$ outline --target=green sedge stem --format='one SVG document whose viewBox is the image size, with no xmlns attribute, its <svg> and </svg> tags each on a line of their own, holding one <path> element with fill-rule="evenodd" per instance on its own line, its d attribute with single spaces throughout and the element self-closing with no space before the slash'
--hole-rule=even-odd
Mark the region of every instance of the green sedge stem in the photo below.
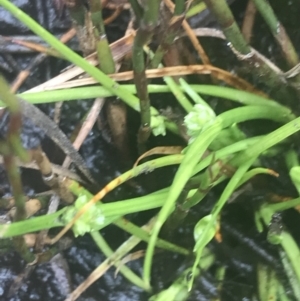
<svg viewBox="0 0 300 301">
<path fill-rule="evenodd" d="M 280 108 L 289 115 L 292 111 L 288 108 L 279 104 L 275 101 L 255 94 L 231 88 L 211 85 L 189 85 L 191 89 L 198 93 L 222 98 L 237 102 L 241 104 L 248 105 L 275 106 Z M 115 95 L 104 87 L 100 87 L 92 86 L 94 87 L 56 90 L 32 93 L 23 93 L 19 95 L 26 100 L 33 103 L 41 103 L 73 100 L 78 99 L 79 94 L 81 99 L 87 99 L 99 97 L 107 97 Z M 171 92 L 170 88 L 165 85 L 148 85 L 149 93 L 167 93 Z M 136 93 L 135 85 L 119 85 L 131 93 Z M 139 110 L 138 103 L 138 99 L 130 105 L 134 110 Z"/>
<path fill-rule="evenodd" d="M 11 224 L 0 225 L 0 238 L 5 238 L 17 236 L 38 231 L 51 228 L 65 226 L 59 219 L 62 214 L 66 211 L 67 207 L 65 207 L 55 213 L 38 217 L 33 218 L 29 220 L 11 223 Z"/>
<path fill-rule="evenodd" d="M 121 265 L 119 269 L 122 275 L 135 285 L 142 288 L 142 289 L 147 291 L 148 288 L 144 285 L 144 283 L 140 277 L 139 277 L 129 269 L 126 265 L 122 265 L 121 261 L 119 261 L 114 264 L 118 268 L 119 265 Z M 94 241 L 102 252 L 104 253 L 106 257 L 107 257 L 111 256 L 114 252 L 113 251 L 109 246 L 103 237 L 99 232 L 95 231 L 94 231 L 90 233 L 90 234 Z"/>
<path fill-rule="evenodd" d="M 277 144 L 300 130 L 300 117 L 295 119 L 284 125 L 272 132 L 268 134 L 263 138 L 261 139 L 259 144 L 252 145 L 248 149 L 244 151 L 239 154 L 228 163 L 236 167 L 246 160 L 247 160 L 253 156 L 258 156 L 265 151 L 271 147 Z"/>
<path fill-rule="evenodd" d="M 290 200 L 276 204 L 270 204 L 266 206 L 271 209 L 271 210 L 275 212 L 282 211 L 292 208 L 296 207 L 296 206 L 300 205 L 300 198 L 297 198 Z"/>
<path fill-rule="evenodd" d="M 221 130 L 221 124 L 217 119 L 215 123 L 208 128 L 200 135 L 196 138 L 194 142 L 190 145 L 188 150 L 176 174 L 172 184 L 167 198 L 164 205 L 160 211 L 156 222 L 151 235 L 145 256 L 143 274 L 143 278 L 146 284 L 150 285 L 150 279 L 152 262 L 156 241 L 161 228 L 171 212 L 177 199 L 183 188 L 188 180 L 192 175 L 193 170 L 200 159 L 209 145 L 213 140 L 217 136 Z"/>
<path fill-rule="evenodd" d="M 9 1 L 7 0 L 0 0 L 0 5 L 7 9 L 10 13 L 24 24 L 36 34 L 48 43 L 52 47 L 64 56 L 68 60 L 81 68 L 98 82 L 113 95 L 117 96 L 121 99 L 127 104 L 139 112 L 140 108 L 139 99 L 125 88 L 120 85 L 113 80 L 98 69 L 90 64 L 83 58 L 73 51 L 68 47 L 62 43 L 36 22 L 21 10 Z M 155 119 L 158 114 L 157 110 L 151 106 L 151 117 Z"/>
<path fill-rule="evenodd" d="M 189 282 L 189 290 L 191 290 L 194 278 L 193 274 L 196 270 L 200 260 L 202 252 L 199 250 L 204 249 L 207 240 L 206 238 L 211 228 L 214 227 L 214 222 L 216 222 L 218 216 L 228 199 L 233 192 L 236 188 L 244 175 L 253 163 L 256 158 L 253 158 L 241 164 L 235 173 L 232 177 L 222 193 L 220 198 L 214 207 L 211 214 L 212 218 L 203 231 L 203 232 L 197 243 L 199 247 L 198 246 L 197 256 L 195 261 L 193 267 L 192 277 Z"/>
</svg>

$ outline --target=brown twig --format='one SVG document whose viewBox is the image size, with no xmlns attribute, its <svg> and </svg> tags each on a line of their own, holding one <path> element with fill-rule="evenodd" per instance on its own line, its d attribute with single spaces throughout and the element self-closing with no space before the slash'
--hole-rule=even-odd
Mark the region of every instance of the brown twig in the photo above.
<svg viewBox="0 0 300 301">
<path fill-rule="evenodd" d="M 210 64 L 210 61 L 203 48 L 199 42 L 196 35 L 194 33 L 190 26 L 186 20 L 185 19 L 182 23 L 182 25 L 188 36 L 191 42 L 198 53 L 199 56 L 203 63 L 204 64 Z M 174 12 L 175 5 L 173 4 L 171 0 L 164 0 L 165 3 L 172 13 Z"/>
<path fill-rule="evenodd" d="M 31 89 L 25 92 L 35 92 L 44 91 L 48 85 L 54 86 L 60 84 L 69 80 L 84 73 L 82 69 L 76 66 L 73 66 L 57 76 L 46 82 Z M 111 44 L 110 45 L 114 60 L 117 62 L 123 58 L 127 54 L 132 51 L 131 50 L 134 36 L 134 32 L 130 33 L 132 34 L 126 36 Z M 91 65 L 96 66 L 98 62 L 96 53 L 94 53 L 85 58 Z"/>
<path fill-rule="evenodd" d="M 68 297 L 65 301 L 73 301 L 77 299 L 83 292 L 97 280 L 112 266 L 120 262 L 121 258 L 139 243 L 140 239 L 132 235 L 128 240 L 121 245 L 114 253 L 103 262 L 89 275 L 87 279 L 78 286 Z M 141 227 L 141 228 L 149 233 L 156 221 L 156 218 L 152 218 L 147 224 Z"/>
<path fill-rule="evenodd" d="M 120 14 L 123 10 L 123 7 L 122 6 L 118 6 L 110 16 L 104 20 L 104 24 L 107 25 L 114 21 Z"/>
<path fill-rule="evenodd" d="M 156 155 L 160 154 L 161 155 L 180 154 L 183 149 L 183 147 L 179 146 L 159 146 L 161 147 L 156 147 L 151 149 L 140 156 L 139 157 L 134 164 L 133 167 L 136 167 L 141 160 L 149 156 Z"/>
<path fill-rule="evenodd" d="M 29 64 L 26 70 L 22 70 L 18 75 L 14 81 L 11 86 L 11 90 L 14 94 L 16 92 L 28 77 L 30 74 L 32 69 L 42 62 L 47 56 L 47 53 L 42 53 L 32 60 Z M 60 42 L 66 43 L 74 37 L 76 33 L 76 31 L 72 28 L 60 38 Z M 45 48 L 48 49 L 50 48 Z"/>
<path fill-rule="evenodd" d="M 69 204 L 73 203 L 74 199 L 73 195 L 72 195 L 64 184 L 64 182 L 61 182 L 57 176 L 56 176 L 52 170 L 52 167 L 50 162 L 46 155 L 39 146 L 38 148 L 33 149 L 30 151 L 33 159 L 36 163 L 37 164 L 42 175 L 45 183 L 47 185 L 63 200 L 67 203 Z"/>
<path fill-rule="evenodd" d="M 94 103 L 87 116 L 74 142 L 73 143 L 74 148 L 78 150 L 88 135 L 91 131 L 104 104 L 104 99 L 100 98 L 97 98 L 94 102 Z M 63 163 L 62 167 L 66 168 L 70 165 L 71 161 L 69 158 L 66 158 Z"/>
<path fill-rule="evenodd" d="M 251 84 L 235 75 L 234 75 L 229 72 L 211 65 L 191 65 L 189 66 L 177 66 L 146 70 L 146 74 L 147 78 L 157 78 L 167 76 L 180 76 L 194 74 L 205 74 L 210 75 L 214 72 L 214 77 L 236 88 L 241 89 L 255 93 L 261 95 L 266 96 L 266 94 L 258 90 Z M 82 86 L 89 85 L 97 83 L 94 79 L 90 78 L 85 78 L 67 82 L 63 84 L 54 86 L 53 87 L 49 86 L 43 90 L 48 90 L 63 89 Z M 130 71 L 108 75 L 112 78 L 117 81 L 125 81 L 129 80 L 133 78 L 133 73 L 134 72 Z"/>
<path fill-rule="evenodd" d="M 104 103 L 103 99 L 97 98 L 94 103 L 90 111 L 77 136 L 77 137 L 73 143 L 74 148 L 78 150 L 88 134 L 89 134 L 95 122 Z M 35 249 L 40 252 L 43 248 L 43 247 L 47 240 L 48 230 L 42 230 L 38 235 L 36 242 Z M 51 197 L 47 214 L 55 213 L 59 204 L 59 197 L 55 195 Z M 68 156 L 64 161 L 62 167 L 64 168 L 68 168 L 71 162 Z"/>
</svg>

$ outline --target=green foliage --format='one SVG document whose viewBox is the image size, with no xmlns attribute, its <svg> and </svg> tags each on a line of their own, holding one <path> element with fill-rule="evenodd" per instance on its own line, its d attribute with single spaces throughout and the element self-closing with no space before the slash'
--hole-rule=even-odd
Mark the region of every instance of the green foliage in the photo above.
<svg viewBox="0 0 300 301">
<path fill-rule="evenodd" d="M 99 202 L 85 211 L 83 215 L 79 218 L 73 226 L 73 231 L 76 237 L 84 235 L 86 233 L 99 230 L 104 224 L 105 218 L 102 213 L 101 208 L 99 208 Z M 89 199 L 87 195 L 80 195 L 76 200 L 73 206 L 69 206 L 62 217 L 62 221 L 66 224 L 70 222 L 76 214 L 84 205 L 88 203 Z"/>
<path fill-rule="evenodd" d="M 169 289 L 155 296 L 150 300 L 183 300 L 187 298 L 195 277 L 200 274 L 206 247 L 215 235 L 218 216 L 229 198 L 236 189 L 256 175 L 262 173 L 270 173 L 266 168 L 252 168 L 257 158 L 264 155 L 268 150 L 270 157 L 285 149 L 286 145 L 279 145 L 283 148 L 273 149 L 280 143 L 300 130 L 300 118 L 296 118 L 289 108 L 283 106 L 274 101 L 251 93 L 225 87 L 218 87 L 214 85 L 190 85 L 183 79 L 179 80 L 180 85 L 167 77 L 167 85 L 147 85 L 147 93 L 173 93 L 187 113 L 184 120 L 190 140 L 182 154 L 164 157 L 146 162 L 119 176 L 119 185 L 136 176 L 164 166 L 179 165 L 171 186 L 140 198 L 118 201 L 107 204 L 95 203 L 77 219 L 72 228 L 75 236 L 91 233 L 98 242 L 102 240 L 94 233 L 113 222 L 130 233 L 148 242 L 144 263 L 143 280 L 135 282 L 145 289 L 150 288 L 151 268 L 155 247 L 159 246 L 187 255 L 189 251 L 158 239 L 160 231 L 165 222 L 176 213 L 177 204 L 187 211 L 202 200 L 211 189 L 226 179 L 229 181 L 211 212 L 196 223 L 194 229 L 195 244 L 193 249 L 194 255 L 193 265 L 182 273 Z M 68 59 L 96 79 L 99 85 L 94 87 L 68 89 L 64 90 L 22 94 L 23 98 L 34 103 L 77 99 L 79 94 L 84 99 L 98 97 L 118 96 L 129 106 L 137 111 L 141 110 L 138 98 L 134 95 L 137 91 L 133 85 L 120 85 L 65 46 L 7 0 L 0 0 L 0 4 L 10 11 L 34 32 L 43 38 L 64 57 Z M 74 204 L 56 213 L 6 225 L 0 225 L 0 238 L 11 237 L 44 229 L 66 226 L 74 217 L 94 196 L 83 188 L 79 192 L 74 188 L 75 184 L 71 183 L 68 189 L 78 196 Z M 270 243 L 281 245 L 288 258 L 287 268 L 293 272 L 295 281 L 300 283 L 300 271 L 298 264 L 299 248 L 288 232 L 285 230 L 279 233 L 269 231 L 268 238 Z M 269 226 L 273 215 L 280 211 L 297 206 L 300 202 L 300 197 L 281 204 L 264 204 L 257 210 L 255 218 L 257 229 L 260 233 Z M 123 215 L 156 208 L 160 208 L 156 221 L 150 234 L 139 227 L 132 224 L 127 229 L 122 220 Z M 249 138 L 238 128 L 241 122 L 259 119 L 271 120 L 281 124 L 277 129 L 263 136 Z M 155 108 L 151 106 L 150 113 L 152 134 L 156 135 L 165 135 L 167 129 L 178 132 L 177 125 L 159 114 Z M 217 116 L 201 96 L 206 95 L 224 98 L 238 103 L 242 106 L 231 110 Z M 291 179 L 300 195 L 300 173 L 297 152 L 289 150 L 285 156 Z M 268 275 L 272 290 L 260 293 L 267 298 L 274 295 L 275 287 L 278 281 L 274 275 Z M 187 186 L 191 181 L 198 189 L 189 190 Z M 182 200 L 182 192 L 188 190 Z M 266 272 L 261 268 L 262 276 Z"/>
<path fill-rule="evenodd" d="M 291 168 L 289 173 L 292 181 L 297 190 L 299 195 L 300 195 L 300 166 L 295 166 Z"/>
<path fill-rule="evenodd" d="M 214 123 L 216 116 L 213 110 L 207 106 L 206 106 L 202 104 L 196 104 L 190 112 L 185 116 L 184 121 L 185 124 L 187 128 L 187 134 L 191 137 L 188 143 L 192 143 L 200 134 L 202 132 L 207 128 Z"/>
<path fill-rule="evenodd" d="M 194 250 L 192 250 L 196 253 L 196 255 L 199 250 L 202 254 L 202 250 L 200 247 L 200 243 L 202 243 L 203 239 L 202 239 L 205 234 L 205 236 L 206 242 L 203 244 L 207 245 L 215 235 L 217 228 L 217 223 L 216 221 L 211 214 L 209 214 L 198 221 L 194 228 L 194 235 L 195 243 Z M 209 226 L 209 230 L 208 233 L 205 233 L 205 229 Z"/>
</svg>

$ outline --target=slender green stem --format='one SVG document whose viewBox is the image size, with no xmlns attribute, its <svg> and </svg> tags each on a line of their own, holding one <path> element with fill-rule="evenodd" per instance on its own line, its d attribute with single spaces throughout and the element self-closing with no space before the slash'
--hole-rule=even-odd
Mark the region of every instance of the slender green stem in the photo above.
<svg viewBox="0 0 300 301">
<path fill-rule="evenodd" d="M 111 74 L 115 72 L 115 66 L 113 58 L 106 35 L 102 13 L 101 1 L 95 0 L 89 0 L 89 6 L 91 13 L 91 19 L 92 21 L 94 34 L 96 42 L 96 49 L 98 57 L 99 66 L 100 70 L 106 74 Z"/>
<path fill-rule="evenodd" d="M 297 280 L 298 285 L 300 281 L 300 271 L 299 262 L 298 260 L 300 255 L 300 251 L 298 246 L 294 239 L 293 238 L 287 231 L 283 231 L 281 234 L 282 238 L 281 245 L 283 248 L 292 266 L 295 273 Z"/>
<path fill-rule="evenodd" d="M 5 78 L 0 77 L 0 96 L 7 105 L 10 113 L 10 117 L 7 136 L 6 138 L 7 142 L 1 141 L 0 144 L 0 151 L 3 156 L 4 165 L 7 172 L 8 179 L 11 185 L 13 197 L 14 197 L 16 208 L 16 212 L 14 217 L 14 221 L 23 221 L 26 217 L 26 212 L 25 205 L 26 199 L 24 195 L 20 173 L 14 154 L 18 155 L 22 161 L 28 162 L 30 159 L 28 152 L 23 147 L 20 137 L 22 122 L 22 113 L 20 105 L 16 97 L 10 92 L 9 88 L 4 79 Z M 27 263 L 33 262 L 35 257 L 28 248 L 23 237 L 21 236 L 13 238 L 13 240 L 16 250 Z"/>
<path fill-rule="evenodd" d="M 250 47 L 247 44 L 242 35 L 231 11 L 228 5 L 225 0 L 205 0 L 205 2 L 210 11 L 214 13 L 222 27 L 227 40 L 231 42 L 234 48 L 242 54 L 246 55 L 250 53 L 251 51 Z"/>
<path fill-rule="evenodd" d="M 292 113 L 290 109 L 278 103 L 274 100 L 268 99 L 258 95 L 243 91 L 231 88 L 211 85 L 189 85 L 191 89 L 198 93 L 226 99 L 245 105 L 258 105 L 275 106 L 280 107 L 288 113 Z M 31 93 L 22 93 L 20 96 L 30 102 L 35 103 L 45 103 L 66 100 L 73 100 L 78 99 L 78 95 L 80 95 L 81 99 L 88 99 L 98 97 L 107 97 L 115 95 L 102 87 L 89 87 L 87 88 L 78 88 Z M 148 87 L 149 93 L 169 93 L 171 90 L 167 85 L 149 85 Z M 122 85 L 122 87 L 132 93 L 136 93 L 135 85 Z M 139 109 L 137 100 L 128 104 L 129 106 L 138 111 Z"/>
<path fill-rule="evenodd" d="M 297 53 L 292 43 L 283 26 L 278 19 L 268 1 L 264 0 L 253 0 L 254 3 L 257 9 L 260 13 L 269 27 L 274 37 L 281 48 L 283 55 L 289 66 L 291 68 L 298 64 L 299 60 Z"/>
<path fill-rule="evenodd" d="M 65 45 L 58 40 L 52 35 L 31 18 L 18 8 L 14 4 L 7 0 L 0 0 L 0 5 L 9 11 L 18 19 L 36 34 L 46 41 L 49 45 L 55 49 L 71 62 L 80 67 L 87 73 L 91 76 L 107 89 L 113 95 L 117 96 L 130 106 L 135 107 L 136 110 L 139 110 L 139 102 L 138 98 L 131 93 L 106 75 L 70 49 Z M 159 114 L 153 107 L 151 117 L 151 118 L 155 119 Z"/>
<path fill-rule="evenodd" d="M 180 105 L 184 108 L 187 113 L 189 113 L 193 108 L 193 106 L 186 96 L 185 96 L 180 87 L 172 77 L 166 76 L 165 75 L 164 80 L 178 101 Z"/>
<path fill-rule="evenodd" d="M 169 216 L 174 208 L 174 205 L 182 190 L 191 176 L 196 165 L 202 156 L 209 145 L 218 134 L 222 128 L 222 124 L 220 120 L 216 120 L 214 124 L 197 137 L 195 141 L 190 146 L 176 174 L 170 189 L 170 191 L 164 205 L 163 206 L 158 215 L 157 221 L 153 229 L 152 233 L 147 249 L 145 257 L 143 274 L 143 278 L 146 283 L 150 285 L 150 279 L 151 269 L 155 245 L 158 235 L 162 226 Z"/>
<path fill-rule="evenodd" d="M 297 269 L 298 265 L 295 261 L 291 262 L 288 257 L 285 251 L 283 250 L 279 250 L 279 253 L 283 267 L 286 273 L 286 276 L 291 287 L 293 291 L 293 296 L 294 296 L 296 300 L 300 300 L 300 294 L 299 279 L 296 274 L 295 269 Z M 287 246 L 290 247 L 292 253 L 296 254 L 299 252 L 299 248 L 297 251 L 297 246 L 293 241 L 292 245 Z M 282 298 L 281 294 L 280 296 L 280 301 L 291 301 L 291 299 L 286 296 L 286 290 L 282 288 L 282 293 L 285 298 Z M 293 266 L 293 264 L 294 263 L 297 265 Z"/>
<path fill-rule="evenodd" d="M 200 134 L 190 146 L 176 174 L 167 199 L 158 216 L 158 219 L 149 242 L 145 258 L 144 267 L 144 279 L 146 283 L 150 283 L 150 277 L 153 253 L 156 240 L 163 224 L 169 216 L 174 205 L 181 191 L 191 176 L 198 160 L 210 143 L 222 129 L 227 127 L 235 123 L 253 119 L 262 118 L 270 119 L 270 111 L 277 114 L 276 119 L 278 121 L 285 122 L 290 120 L 290 116 L 282 113 L 281 109 L 271 106 L 249 106 L 247 107 L 233 109 L 218 116 L 214 124 Z M 253 156 L 256 158 L 265 150 L 292 134 L 300 130 L 300 116 L 298 119 L 294 120 L 280 128 L 280 135 L 278 138 L 278 130 L 268 135 L 269 139 L 265 138 L 261 139 L 265 142 L 262 146 L 261 144 L 250 147 L 251 151 L 246 150 L 242 153 L 248 152 L 247 157 L 238 155 L 237 158 L 232 160 L 234 166 L 242 166 L 243 162 L 252 161 Z M 251 166 L 247 164 L 247 169 Z M 208 145 L 206 143 L 209 141 Z"/>
<path fill-rule="evenodd" d="M 251 146 L 246 150 L 242 152 L 232 159 L 232 160 L 228 163 L 234 165 L 232 166 L 237 166 L 249 158 L 250 158 L 254 155 L 258 156 L 259 155 L 269 148 L 277 144 L 288 137 L 292 135 L 300 130 L 300 117 L 298 117 L 274 131 L 262 138 L 259 143 Z"/>
<path fill-rule="evenodd" d="M 258 136 L 256 137 L 248 138 L 235 143 L 216 151 L 201 160 L 196 166 L 193 172 L 193 175 L 195 175 L 207 167 L 213 162 L 222 159 L 227 158 L 228 156 L 244 150 L 249 148 L 251 146 L 257 144 L 259 144 L 259 141 L 265 136 Z"/>
<path fill-rule="evenodd" d="M 29 220 L 22 221 L 18 222 L 15 222 L 11 224 L 0 225 L 0 239 L 5 238 L 17 236 L 38 231 L 45 229 L 50 229 L 56 227 L 60 227 L 64 225 L 59 219 L 64 212 L 68 208 L 66 207 L 55 213 L 47 215 L 44 215 L 40 217 L 36 217 Z"/>
<path fill-rule="evenodd" d="M 187 93 L 194 102 L 194 103 L 199 104 L 201 104 L 207 107 L 211 108 L 193 88 L 182 78 L 180 78 L 179 81 L 180 84 L 182 89 L 183 89 L 185 93 Z"/>
<path fill-rule="evenodd" d="M 247 161 L 244 161 L 239 167 L 235 173 L 230 180 L 223 192 L 220 198 L 214 207 L 211 213 L 211 219 L 203 230 L 202 234 L 197 242 L 198 247 L 196 260 L 195 260 L 191 279 L 188 281 L 189 285 L 189 289 L 191 289 L 193 284 L 194 278 L 194 274 L 196 270 L 200 260 L 202 254 L 201 249 L 203 249 L 207 243 L 207 237 L 210 236 L 209 233 L 214 226 L 214 224 L 217 220 L 217 217 L 220 213 L 225 204 L 230 196 L 236 188 L 238 184 L 241 180 L 244 175 L 253 163 L 257 157 L 253 157 Z"/>
<path fill-rule="evenodd" d="M 270 204 L 266 206 L 272 210 L 272 211 L 276 212 L 283 211 L 288 209 L 293 208 L 299 205 L 300 205 L 300 198 L 294 198 L 296 199 L 289 200 L 287 201 L 274 204 Z"/>
<path fill-rule="evenodd" d="M 210 190 L 212 188 L 217 185 L 220 181 L 225 179 L 226 177 L 221 171 L 224 167 L 219 165 L 224 161 L 224 166 L 227 161 L 228 156 L 233 155 L 238 152 L 247 149 L 251 145 L 258 143 L 262 137 L 253 137 L 238 142 L 223 148 L 217 151 L 212 153 L 200 161 L 196 166 L 193 172 L 193 175 L 197 174 L 201 171 L 208 167 L 210 167 L 205 172 L 197 176 L 195 176 L 189 180 L 188 184 L 194 186 L 200 186 L 200 189 L 198 189 L 191 195 L 187 198 L 185 203 L 181 207 L 182 210 L 187 210 L 193 206 L 201 201 Z M 210 166 L 212 162 L 216 164 L 217 170 L 213 172 L 214 166 Z M 216 179 L 211 177 L 212 172 L 217 175 Z M 219 176 L 218 172 L 221 172 Z"/>
<path fill-rule="evenodd" d="M 159 193 L 129 200 L 124 200 L 106 204 L 97 204 L 105 219 L 110 221 L 108 223 L 104 223 L 105 226 L 116 220 L 116 217 L 145 210 L 157 208 L 162 206 L 167 192 L 163 194 Z M 45 229 L 49 229 L 55 227 L 64 226 L 64 223 L 60 218 L 68 207 L 65 208 L 55 213 L 33 218 L 29 220 L 23 221 L 18 220 L 17 222 L 5 225 L 0 225 L 0 237 L 5 238 L 29 233 Z M 24 196 L 17 190 L 16 203 L 17 208 L 23 209 L 19 213 L 23 219 L 26 215 L 22 197 Z M 77 186 L 76 182 L 72 182 L 67 186 L 72 192 L 76 191 Z M 88 193 L 88 197 L 92 199 L 92 195 Z"/>
<path fill-rule="evenodd" d="M 171 91 L 181 106 L 188 112 L 190 112 L 192 110 L 193 106 L 184 94 L 177 82 L 172 77 L 168 76 L 164 76 L 163 79 L 166 83 L 169 88 L 170 88 L 170 93 Z M 150 47 L 145 46 L 144 49 L 151 59 L 154 59 L 155 55 L 153 53 L 149 48 Z M 152 65 L 152 68 L 161 68 L 164 66 L 158 62 L 158 65 L 156 66 Z"/>
<path fill-rule="evenodd" d="M 86 289 L 98 279 L 113 265 L 119 260 L 123 257 L 139 243 L 140 239 L 132 235 L 128 240 L 123 243 L 112 255 L 103 262 L 90 274 L 88 278 L 75 289 L 69 296 L 66 301 L 76 300 Z M 152 218 L 147 224 L 142 227 L 143 230 L 150 232 L 155 222 L 155 218 Z M 148 291 L 151 287 L 146 284 L 146 288 Z"/>
<path fill-rule="evenodd" d="M 121 265 L 119 268 L 121 274 L 126 278 L 132 283 L 137 286 L 143 288 L 141 289 L 147 290 L 147 288 L 144 283 L 143 280 L 130 270 L 126 265 L 122 265 L 122 261 L 118 261 L 114 263 L 117 269 L 119 265 Z M 103 237 L 99 232 L 95 231 L 90 233 L 90 234 L 95 242 L 99 248 L 105 255 L 107 257 L 113 255 L 113 251 L 109 246 Z"/>
<path fill-rule="evenodd" d="M 145 71 L 146 69 L 143 46 L 148 43 L 151 39 L 155 28 L 158 24 L 159 10 L 160 0 L 148 0 L 145 4 L 143 17 L 141 21 L 134 40 L 133 49 L 133 55 L 132 57 L 134 73 L 134 81 L 136 86 L 137 92 L 138 97 L 140 102 L 141 122 L 141 126 L 139 130 L 138 137 L 138 144 L 141 151 L 144 147 L 143 146 L 149 137 L 151 132 L 150 131 L 151 126 L 150 101 L 148 93 L 147 84 L 147 80 Z"/>
<path fill-rule="evenodd" d="M 139 24 L 142 18 L 144 13 L 142 8 L 138 1 L 136 0 L 129 0 L 131 7 L 135 15 L 136 20 L 138 24 Z"/>
<path fill-rule="evenodd" d="M 201 2 L 199 3 L 198 3 L 194 5 L 188 10 L 186 14 L 186 18 L 189 18 L 197 14 L 201 14 L 203 12 L 207 9 L 205 3 Z"/>
<path fill-rule="evenodd" d="M 10 88 L 2 76 L 0 76 L 0 98 L 4 101 L 8 108 L 10 113 L 10 117 L 7 136 L 8 141 L 11 145 L 11 151 L 15 153 L 22 160 L 29 163 L 30 159 L 28 152 L 24 148 L 21 141 L 20 137 L 22 122 L 22 113 L 21 108 L 16 96 L 10 92 Z"/>
<path fill-rule="evenodd" d="M 148 243 L 150 238 L 150 234 L 134 224 L 123 218 L 115 221 L 115 225 L 127 232 L 139 238 L 143 241 Z M 174 244 L 162 239 L 158 239 L 157 242 L 156 247 L 173 252 L 184 255 L 189 255 L 190 251 L 184 248 Z"/>
<path fill-rule="evenodd" d="M 177 35 L 185 18 L 184 13 L 184 1 L 180 0 L 176 1 L 175 11 L 174 15 L 169 22 L 168 26 L 164 33 L 162 40 L 155 53 L 155 54 L 151 60 L 151 68 L 157 68 L 161 62 L 164 56 L 168 51 L 171 46 L 174 42 L 175 38 Z"/>
<path fill-rule="evenodd" d="M 237 54 L 237 57 L 245 62 L 249 68 L 250 71 L 255 74 L 262 79 L 265 84 L 272 88 L 276 86 L 278 89 L 278 94 L 285 99 L 289 95 L 289 91 L 279 75 L 263 60 L 256 54 L 258 53 L 253 52 L 245 40 L 240 30 L 226 1 L 224 0 L 205 0 L 206 5 L 210 10 L 216 17 L 222 28 L 226 38 Z"/>
<path fill-rule="evenodd" d="M 289 170 L 292 168 L 300 165 L 299 162 L 298 154 L 297 153 L 294 149 L 289 149 L 285 154 L 285 159 L 288 171 Z"/>
</svg>

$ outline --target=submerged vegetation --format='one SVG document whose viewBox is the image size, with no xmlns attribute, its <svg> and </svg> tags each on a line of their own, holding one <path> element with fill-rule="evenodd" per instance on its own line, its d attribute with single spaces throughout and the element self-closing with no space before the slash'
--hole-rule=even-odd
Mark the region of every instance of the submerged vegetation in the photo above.
<svg viewBox="0 0 300 301">
<path fill-rule="evenodd" d="M 222 214 L 225 207 L 250 190 L 256 190 L 256 180 L 279 176 L 278 171 L 269 167 L 266 161 L 283 157 L 290 177 L 289 182 L 294 191 L 288 196 L 269 191 L 261 195 L 259 201 L 251 205 L 257 233 L 264 233 L 267 243 L 275 245 L 280 264 L 274 267 L 264 262 L 257 262 L 257 292 L 251 296 L 252 300 L 300 300 L 300 251 L 297 240 L 283 223 L 281 213 L 289 209 L 298 211 L 300 207 L 300 185 L 299 144 L 300 118 L 296 108 L 299 96 L 299 58 L 290 38 L 267 1 L 249 1 L 241 31 L 226 0 L 210 0 L 190 2 L 149 0 L 144 3 L 134 0 L 129 1 L 133 16 L 125 37 L 109 45 L 106 36 L 100 0 L 76 1 L 68 7 L 84 58 L 65 45 L 8 0 L 0 0 L 0 5 L 47 43 L 50 48 L 40 47 L 40 52 L 67 60 L 74 65 L 48 82 L 22 93 L 13 93 L 18 90 L 8 86 L 4 78 L 0 78 L 0 97 L 9 114 L 5 131 L 0 142 L 0 150 L 12 190 L 15 213 L 11 216 L 9 200 L 4 198 L 0 201 L 8 222 L 0 224 L 0 242 L 17 251 L 28 264 L 26 268 L 49 260 L 49 251 L 59 252 L 58 244 L 67 232 L 72 230 L 75 237 L 90 235 L 100 251 L 107 257 L 65 300 L 75 300 L 112 266 L 134 285 L 149 293 L 149 301 L 163 300 L 174 301 L 188 300 L 197 280 L 209 269 L 213 268 L 217 282 L 218 300 L 221 300 L 222 281 L 226 276 L 226 266 L 218 261 L 212 243 L 223 244 L 222 229 Z M 95 123 L 105 99 L 110 110 L 109 124 L 117 146 L 125 153 L 126 109 L 140 112 L 140 125 L 137 133 L 136 146 L 140 156 L 132 168 L 121 174 L 99 190 L 98 181 L 77 151 Z M 79 99 L 95 99 L 72 144 L 53 121 L 39 114 L 33 105 L 54 102 L 59 109 L 59 103 Z M 162 189 L 134 198 L 102 202 L 106 195 L 117 187 L 135 178 L 168 166 L 178 167 L 169 186 L 168 179 Z M 202 35 L 227 40 L 229 48 L 247 72 L 246 79 L 256 78 L 254 85 L 235 74 L 212 65 L 211 60 L 198 40 Z M 264 55 L 250 46 L 254 14 L 259 12 L 279 46 L 286 71 L 280 69 Z M 51 202 L 43 198 L 38 199 L 39 208 L 32 213 L 28 212 L 29 202 L 23 192 L 21 178 L 18 167 L 29 165 L 40 170 L 43 180 L 51 190 Z M 188 263 L 159 291 L 153 289 L 153 265 L 157 249 L 183 255 Z M 39 144 L 45 133 L 64 151 L 67 158 L 62 166 L 52 165 Z M 100 230 L 113 224 L 131 235 L 119 248 L 113 251 L 102 235 Z M 222 29 L 202 28 L 192 29 L 186 19 L 200 13 L 207 7 Z M 22 114 L 45 132 L 27 149 L 22 143 Z M 214 190 L 219 195 L 207 213 L 194 220 L 188 214 Z M 188 221 L 193 224 L 193 245 L 180 245 L 173 234 Z M 177 136 L 173 141 L 181 141 L 179 146 L 170 146 L 168 142 L 149 149 L 149 137 L 166 136 L 170 132 Z M 173 105 L 170 113 L 150 101 L 155 95 L 172 97 Z M 130 219 L 131 214 L 151 210 L 152 218 L 139 227 Z M 143 267 L 141 276 L 132 271 L 125 263 L 143 257 Z M 115 120 L 110 101 L 113 95 L 125 104 L 119 104 L 121 114 Z M 68 170 L 71 160 L 82 174 L 82 178 Z M 227 99 L 221 110 L 210 99 Z M 145 250 L 128 254 L 141 242 L 145 242 Z M 189 38 L 197 57 L 181 41 Z M 180 54 L 183 49 L 190 60 L 186 65 Z M 151 79 L 163 77 L 164 84 L 151 83 Z M 132 71 L 124 71 L 124 66 L 132 60 Z M 33 245 L 28 244 L 28 237 L 36 233 Z M 177 109 L 184 116 L 175 117 Z M 281 273 L 288 280 L 283 283 Z M 119 82 L 131 81 L 135 84 Z"/>
</svg>

